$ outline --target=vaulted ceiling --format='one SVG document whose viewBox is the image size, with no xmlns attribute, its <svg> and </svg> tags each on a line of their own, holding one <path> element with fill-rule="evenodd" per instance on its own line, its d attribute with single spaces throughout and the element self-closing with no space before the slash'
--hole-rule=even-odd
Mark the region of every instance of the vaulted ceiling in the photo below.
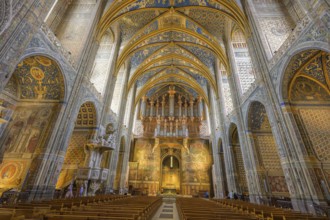
<svg viewBox="0 0 330 220">
<path fill-rule="evenodd" d="M 99 27 L 99 39 L 108 30 L 117 29 L 121 39 L 121 47 L 116 67 L 117 73 L 125 63 L 130 63 L 130 73 L 128 85 L 129 90 L 136 84 L 138 88 L 137 101 L 144 95 L 155 96 L 157 92 L 169 85 L 175 85 L 179 87 L 189 95 L 201 95 L 207 103 L 208 92 L 207 88 L 213 89 L 217 93 L 215 70 L 216 62 L 220 62 L 229 72 L 228 61 L 223 43 L 225 34 L 231 31 L 225 28 L 235 26 L 246 32 L 247 28 L 245 16 L 235 1 L 223 0 L 118 0 L 113 2 L 102 18 Z"/>
</svg>

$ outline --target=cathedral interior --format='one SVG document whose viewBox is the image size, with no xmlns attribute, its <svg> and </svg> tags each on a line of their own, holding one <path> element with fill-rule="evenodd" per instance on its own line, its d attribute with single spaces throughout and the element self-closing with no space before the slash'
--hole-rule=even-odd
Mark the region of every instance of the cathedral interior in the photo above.
<svg viewBox="0 0 330 220">
<path fill-rule="evenodd" d="M 330 195 L 330 0 L 33 0 L 29 1 L 1 0 L 0 5 L 0 196 L 26 202 L 60 198 L 69 190 L 76 196 L 86 197 L 111 194 L 124 195 L 202 197 L 206 194 L 215 199 L 225 199 L 230 192 L 243 196 L 252 204 L 279 204 L 300 212 L 316 214 L 321 206 L 329 211 Z"/>
</svg>

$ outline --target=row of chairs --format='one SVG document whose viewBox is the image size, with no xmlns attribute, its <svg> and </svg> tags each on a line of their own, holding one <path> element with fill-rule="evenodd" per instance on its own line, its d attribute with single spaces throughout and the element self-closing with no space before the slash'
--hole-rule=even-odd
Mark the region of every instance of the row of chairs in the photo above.
<svg viewBox="0 0 330 220">
<path fill-rule="evenodd" d="M 234 219 L 238 220 L 257 220 L 258 218 L 251 214 L 247 214 L 238 212 L 234 212 L 230 209 L 224 206 L 221 206 L 217 203 L 211 200 L 195 198 L 177 198 L 176 203 L 177 208 L 179 216 L 181 220 L 230 220 Z"/>
<path fill-rule="evenodd" d="M 31 219 L 58 220 L 83 220 L 102 219 L 135 220 L 147 220 L 151 218 L 161 204 L 162 202 L 160 198 L 156 197 L 136 197 L 116 195 L 101 195 L 93 197 L 87 197 L 67 199 L 62 199 L 47 201 L 27 203 L 25 204 L 7 205 L 0 208 L 0 219 L 16 220 Z"/>
<path fill-rule="evenodd" d="M 255 204 L 243 201 L 236 200 L 220 199 L 214 199 L 212 200 L 220 206 L 218 207 L 226 208 L 232 211 L 232 212 L 239 213 L 247 215 L 251 215 L 258 219 L 267 220 L 322 220 L 326 220 L 328 217 L 319 217 L 308 214 L 303 213 L 294 211 L 290 209 L 285 209 L 271 206 Z"/>
</svg>

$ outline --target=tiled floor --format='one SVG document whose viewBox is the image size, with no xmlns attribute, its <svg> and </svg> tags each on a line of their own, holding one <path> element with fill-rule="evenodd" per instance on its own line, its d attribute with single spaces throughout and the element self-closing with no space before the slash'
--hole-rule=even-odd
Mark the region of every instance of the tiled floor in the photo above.
<svg viewBox="0 0 330 220">
<path fill-rule="evenodd" d="M 176 205 L 176 201 L 175 197 L 164 197 L 163 200 L 163 202 L 161 206 L 156 213 L 152 219 L 153 220 L 179 220 L 178 211 L 177 213 Z"/>
</svg>

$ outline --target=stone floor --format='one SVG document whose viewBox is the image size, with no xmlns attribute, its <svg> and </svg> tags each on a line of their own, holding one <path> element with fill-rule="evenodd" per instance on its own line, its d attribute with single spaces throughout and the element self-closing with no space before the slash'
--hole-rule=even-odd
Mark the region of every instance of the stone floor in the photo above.
<svg viewBox="0 0 330 220">
<path fill-rule="evenodd" d="M 163 202 L 162 204 L 152 219 L 153 220 L 179 220 L 178 211 L 177 213 L 176 205 L 176 201 L 175 197 L 165 197 L 163 198 Z"/>
</svg>

